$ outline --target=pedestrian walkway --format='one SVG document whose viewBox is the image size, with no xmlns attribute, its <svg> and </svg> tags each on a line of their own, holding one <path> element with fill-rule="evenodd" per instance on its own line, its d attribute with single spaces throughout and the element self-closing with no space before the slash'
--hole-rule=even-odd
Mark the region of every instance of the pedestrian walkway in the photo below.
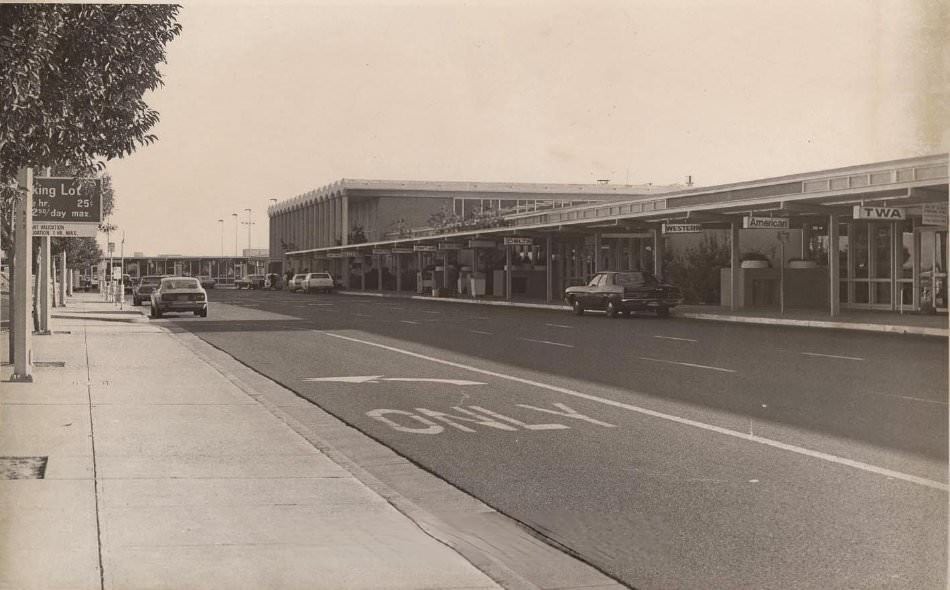
<svg viewBox="0 0 950 590">
<path fill-rule="evenodd" d="M 268 407 L 307 403 L 277 386 L 261 396 L 249 394 L 228 374 L 202 359 L 180 338 L 136 313 L 126 313 L 93 294 L 75 295 L 65 308 L 54 308 L 50 336 L 34 336 L 34 384 L 8 382 L 13 368 L 5 364 L 0 375 L 0 589 L 143 589 L 496 588 L 496 583 L 455 551 L 435 538 L 276 416 Z M 0 352 L 8 359 L 6 334 Z"/>
<path fill-rule="evenodd" d="M 948 315 L 917 314 L 862 310 L 842 310 L 839 315 L 833 318 L 829 316 L 827 311 L 818 310 L 794 309 L 780 313 L 778 309 L 748 309 L 733 311 L 727 307 L 696 305 L 680 305 L 673 310 L 673 316 L 692 319 L 753 324 L 794 326 L 801 327 L 932 336 L 949 338 Z M 566 311 L 571 309 L 564 304 L 530 300 L 516 300 L 510 301 L 486 298 L 479 299 L 446 297 L 440 298 L 411 294 L 400 294 L 390 291 L 361 291 L 345 290 L 338 293 L 346 295 L 401 298 L 454 303 Z"/>
</svg>

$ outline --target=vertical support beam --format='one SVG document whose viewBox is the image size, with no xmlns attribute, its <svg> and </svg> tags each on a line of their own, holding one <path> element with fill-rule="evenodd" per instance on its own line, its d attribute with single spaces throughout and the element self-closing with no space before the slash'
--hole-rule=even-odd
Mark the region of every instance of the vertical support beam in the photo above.
<svg viewBox="0 0 950 590">
<path fill-rule="evenodd" d="M 736 222 L 731 222 L 730 227 L 730 292 L 730 309 L 734 311 L 738 308 L 740 302 L 739 297 L 740 261 L 739 227 Z"/>
<path fill-rule="evenodd" d="M 348 197 L 346 194 L 342 194 L 340 198 L 341 204 L 341 217 L 342 245 L 348 245 L 349 241 L 349 208 Z"/>
<path fill-rule="evenodd" d="M 59 286 L 60 290 L 60 296 L 59 298 L 60 306 L 65 306 L 65 302 L 67 294 L 67 256 L 64 248 L 60 258 L 60 282 Z"/>
<path fill-rule="evenodd" d="M 829 295 L 829 309 L 831 318 L 839 315 L 840 311 L 840 287 L 839 276 L 840 272 L 839 235 L 837 222 L 834 215 L 829 215 L 828 222 L 828 241 Z"/>
<path fill-rule="evenodd" d="M 659 227 L 652 229 L 654 246 L 653 250 L 654 258 L 654 276 L 658 279 L 662 281 L 665 270 L 663 266 L 664 250 L 664 238 Z M 638 240 L 640 251 L 643 251 L 643 246 L 642 241 Z"/>
<path fill-rule="evenodd" d="M 397 253 L 393 255 L 394 259 L 396 278 L 396 292 L 400 293 L 402 289 L 401 274 L 402 271 L 401 266 L 401 261 L 402 255 Z"/>
<path fill-rule="evenodd" d="M 50 240 L 49 236 L 44 236 L 40 238 L 40 250 L 38 275 L 38 304 L 39 334 L 49 334 L 49 325 L 51 294 L 51 273 L 50 264 L 51 260 L 50 247 Z"/>
<path fill-rule="evenodd" d="M 377 291 L 383 291 L 383 260 L 382 256 L 374 256 L 373 259 L 375 264 L 377 268 Z"/>
<path fill-rule="evenodd" d="M 553 267 L 552 244 L 552 238 L 549 233 L 546 237 L 545 246 L 546 268 L 546 302 L 551 303 L 553 299 L 553 286 L 552 282 L 553 278 Z"/>
<path fill-rule="evenodd" d="M 511 277 L 512 269 L 511 250 L 512 246 L 506 244 L 505 248 L 506 254 L 505 279 L 505 296 L 506 300 L 511 301 L 512 297 L 511 292 Z"/>
<path fill-rule="evenodd" d="M 15 275 L 14 286 L 15 292 L 11 292 L 14 306 L 11 329 L 14 369 L 11 381 L 22 382 L 32 382 L 32 330 L 31 321 L 32 295 L 32 232 L 33 172 L 32 168 L 26 168 L 18 177 L 18 183 L 25 191 L 24 196 L 18 200 L 16 208 L 15 233 Z"/>
<path fill-rule="evenodd" d="M 365 257 L 361 255 L 360 260 L 361 284 L 361 290 L 364 291 L 366 290 L 366 278 Z"/>
<path fill-rule="evenodd" d="M 601 268 L 601 235 L 599 231 L 594 234 L 594 267 L 593 269 L 594 273 L 600 272 Z"/>
</svg>

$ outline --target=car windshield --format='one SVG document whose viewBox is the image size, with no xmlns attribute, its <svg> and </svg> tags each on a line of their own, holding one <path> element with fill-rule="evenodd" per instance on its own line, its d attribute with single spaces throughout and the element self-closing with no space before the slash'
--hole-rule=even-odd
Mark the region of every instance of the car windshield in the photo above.
<svg viewBox="0 0 950 590">
<path fill-rule="evenodd" d="M 141 279 L 141 284 L 146 284 L 153 285 L 161 283 L 161 277 L 155 276 L 146 276 Z"/>
<path fill-rule="evenodd" d="M 298 274 L 294 276 L 293 279 L 301 279 L 305 278 L 306 275 L 300 274 Z"/>
<path fill-rule="evenodd" d="M 329 274 L 327 273 L 314 273 L 312 277 L 322 279 L 327 279 L 331 278 Z"/>
<path fill-rule="evenodd" d="M 188 278 L 183 278 L 179 279 L 169 279 L 163 280 L 161 284 L 163 289 L 189 289 L 198 288 L 199 284 L 197 280 Z"/>
<path fill-rule="evenodd" d="M 621 286 L 629 286 L 633 287 L 654 284 L 656 280 L 649 273 L 641 272 L 624 272 L 622 273 L 616 273 L 614 280 L 615 284 Z"/>
</svg>

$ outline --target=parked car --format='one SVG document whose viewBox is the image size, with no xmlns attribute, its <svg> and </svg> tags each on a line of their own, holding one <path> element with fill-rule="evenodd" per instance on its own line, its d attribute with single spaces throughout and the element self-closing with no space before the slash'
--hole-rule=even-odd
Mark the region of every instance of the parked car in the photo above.
<svg viewBox="0 0 950 590">
<path fill-rule="evenodd" d="M 150 299 L 152 293 L 160 283 L 162 278 L 167 275 L 148 275 L 141 278 L 139 282 L 134 286 L 132 291 L 133 299 L 133 304 L 137 306 Z"/>
<path fill-rule="evenodd" d="M 288 290 L 292 292 L 303 289 L 303 281 L 307 275 L 303 274 L 295 274 L 291 279 L 288 284 Z"/>
<path fill-rule="evenodd" d="M 334 289 L 335 285 L 332 275 L 327 272 L 317 272 L 313 273 L 308 273 L 302 281 L 302 287 L 305 292 L 330 292 Z"/>
<path fill-rule="evenodd" d="M 628 271 L 626 272 L 603 272 L 595 274 L 588 285 L 569 287 L 565 290 L 564 299 L 577 315 L 582 315 L 585 310 L 604 310 L 609 318 L 628 314 L 633 311 L 653 310 L 660 317 L 669 317 L 669 310 L 682 302 L 681 290 L 669 284 L 661 284 L 651 273 L 640 271 Z"/>
<path fill-rule="evenodd" d="M 207 293 L 201 286 L 198 279 L 191 277 L 164 277 L 156 288 L 151 294 L 151 318 L 161 318 L 165 312 L 193 312 L 195 316 L 207 317 L 208 309 Z"/>
<path fill-rule="evenodd" d="M 198 278 L 200 283 L 203 288 L 208 289 L 214 288 L 216 284 L 216 280 L 209 276 L 199 276 Z"/>
</svg>

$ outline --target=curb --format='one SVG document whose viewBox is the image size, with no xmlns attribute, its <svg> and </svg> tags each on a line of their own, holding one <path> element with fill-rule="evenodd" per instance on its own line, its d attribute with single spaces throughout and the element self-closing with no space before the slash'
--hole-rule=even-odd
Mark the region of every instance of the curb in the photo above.
<svg viewBox="0 0 950 590">
<path fill-rule="evenodd" d="M 950 329 L 890 324 L 879 324 L 852 322 L 839 322 L 823 320 L 800 320 L 781 318 L 757 317 L 689 312 L 674 312 L 673 317 L 719 322 L 785 326 L 830 329 L 935 337 L 950 338 Z M 338 294 L 343 295 L 400 299 L 407 299 L 450 303 L 536 309 L 545 309 L 563 311 L 571 309 L 564 305 L 466 299 L 438 298 L 415 295 L 407 296 L 376 292 L 368 292 L 341 290 Z"/>
</svg>

